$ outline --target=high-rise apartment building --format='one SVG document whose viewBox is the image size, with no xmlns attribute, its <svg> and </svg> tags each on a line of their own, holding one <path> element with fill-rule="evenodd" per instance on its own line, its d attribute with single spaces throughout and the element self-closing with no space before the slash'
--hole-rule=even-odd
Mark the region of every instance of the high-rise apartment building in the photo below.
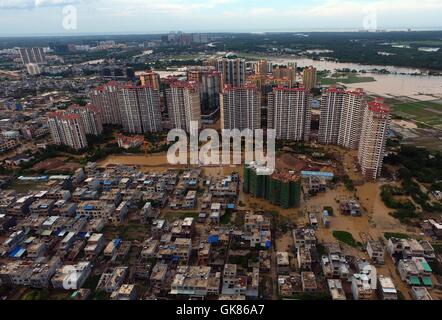
<svg viewBox="0 0 442 320">
<path fill-rule="evenodd" d="M 20 48 L 19 51 L 22 62 L 24 65 L 33 64 L 42 64 L 46 63 L 46 59 L 45 55 L 44 50 L 43 48 Z"/>
<path fill-rule="evenodd" d="M 160 90 L 160 76 L 158 73 L 152 72 L 147 72 L 140 75 L 141 86 L 147 86 L 157 90 Z"/>
<path fill-rule="evenodd" d="M 86 148 L 88 145 L 85 129 L 80 115 L 66 112 L 53 112 L 48 115 L 48 125 L 52 138 L 54 144 L 59 145 L 63 145 L 68 146 L 76 150 L 80 150 Z"/>
<path fill-rule="evenodd" d="M 122 124 L 122 118 L 120 112 L 120 108 L 118 98 L 119 83 L 112 81 L 91 91 L 90 96 L 93 105 L 99 109 L 101 116 L 103 124 L 120 125 Z"/>
<path fill-rule="evenodd" d="M 221 73 L 217 71 L 210 67 L 197 67 L 191 69 L 187 71 L 187 82 L 195 82 L 199 84 L 200 95 L 201 103 L 201 110 L 202 114 L 210 114 L 217 110 L 220 106 L 220 95 L 222 88 L 222 77 Z"/>
<path fill-rule="evenodd" d="M 162 129 L 162 122 L 159 90 L 146 86 L 125 85 L 120 87 L 118 95 L 120 110 L 122 120 L 123 130 L 130 133 L 135 133 L 160 132 Z"/>
<path fill-rule="evenodd" d="M 268 96 L 268 129 L 276 129 L 276 139 L 287 140 L 308 141 L 310 136 L 311 118 L 312 96 L 310 92 L 304 88 L 291 88 L 277 87 Z"/>
<path fill-rule="evenodd" d="M 303 73 L 303 84 L 305 89 L 309 90 L 313 89 L 316 85 L 317 79 L 317 72 L 316 68 L 312 67 L 308 67 L 304 68 Z"/>
<path fill-rule="evenodd" d="M 366 93 L 361 89 L 355 89 L 357 90 L 347 91 L 344 100 L 344 104 L 341 112 L 340 129 L 338 139 L 338 145 L 342 146 L 349 149 L 358 149 L 359 147 L 362 124 L 364 113 L 367 106 L 367 100 Z"/>
<path fill-rule="evenodd" d="M 247 85 L 243 87 L 239 87 L 225 86 L 223 93 L 221 96 L 221 129 L 238 129 L 240 130 L 249 129 L 253 130 L 261 128 L 261 94 L 255 85 Z"/>
<path fill-rule="evenodd" d="M 330 88 L 322 95 L 321 102 L 321 111 L 319 129 L 318 139 L 319 143 L 326 144 L 338 144 L 338 138 L 341 127 L 341 115 L 344 104 L 344 101 L 346 94 L 345 90 L 341 89 L 334 88 Z"/>
<path fill-rule="evenodd" d="M 362 126 L 360 143 L 358 157 L 361 170 L 363 175 L 370 179 L 377 179 L 381 174 L 387 139 L 387 135 L 391 119 L 389 106 L 385 105 L 382 99 L 377 99 L 376 101 L 368 102 L 368 107 L 365 109 Z"/>
<path fill-rule="evenodd" d="M 102 119 L 100 113 L 99 108 L 90 104 L 85 106 L 73 105 L 69 107 L 68 112 L 71 113 L 80 115 L 86 134 L 94 135 L 97 136 L 103 133 L 103 128 Z"/>
<path fill-rule="evenodd" d="M 291 82 L 291 86 L 293 86 L 296 82 L 296 78 L 297 68 L 296 63 L 290 63 L 287 67 L 283 67 L 279 66 L 273 69 L 273 77 L 277 79 L 287 79 Z"/>
<path fill-rule="evenodd" d="M 254 67 L 255 74 L 264 76 L 270 73 L 272 73 L 273 69 L 273 65 L 272 63 L 267 61 L 268 60 L 261 60 L 257 62 Z"/>
<path fill-rule="evenodd" d="M 242 59 L 236 59 L 222 58 L 217 61 L 217 71 L 221 72 L 223 81 L 223 85 L 230 85 L 236 87 L 240 87 L 244 85 L 246 80 L 246 61 Z"/>
<path fill-rule="evenodd" d="M 173 128 L 181 129 L 190 132 L 190 123 L 193 121 L 198 123 L 198 128 L 201 128 L 201 104 L 199 86 L 196 82 L 178 81 L 172 83 L 168 89 L 166 89 L 167 103 L 170 121 L 171 121 Z"/>
<path fill-rule="evenodd" d="M 362 89 L 357 89 L 350 92 L 340 88 L 329 88 L 323 95 L 321 99 L 321 112 L 318 139 L 319 143 L 339 145 L 351 149 L 358 149 L 359 143 L 363 116 L 366 105 L 366 95 Z"/>
</svg>

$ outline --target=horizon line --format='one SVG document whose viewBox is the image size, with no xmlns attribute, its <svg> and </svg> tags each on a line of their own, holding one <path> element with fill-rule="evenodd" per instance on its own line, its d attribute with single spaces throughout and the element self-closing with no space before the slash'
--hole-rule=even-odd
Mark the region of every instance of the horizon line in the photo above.
<svg viewBox="0 0 442 320">
<path fill-rule="evenodd" d="M 226 31 L 186 31 L 180 30 L 158 31 L 139 31 L 117 32 L 112 31 L 108 32 L 103 32 L 65 33 L 27 34 L 6 34 L 4 35 L 0 34 L 0 38 L 27 38 L 31 37 L 35 38 L 52 37 L 70 37 L 93 36 L 121 36 L 144 35 L 164 35 L 173 32 L 180 32 L 192 34 L 192 33 L 211 34 L 265 34 L 280 33 L 278 34 L 299 32 L 300 33 L 343 33 L 347 32 L 352 33 L 377 33 L 400 32 L 438 32 L 442 31 L 442 27 L 414 28 L 401 27 L 399 28 L 381 28 L 374 30 L 368 30 L 353 28 L 338 28 L 340 29 L 326 28 L 298 29 L 290 30 L 276 30 L 270 31 L 248 30 Z"/>
</svg>

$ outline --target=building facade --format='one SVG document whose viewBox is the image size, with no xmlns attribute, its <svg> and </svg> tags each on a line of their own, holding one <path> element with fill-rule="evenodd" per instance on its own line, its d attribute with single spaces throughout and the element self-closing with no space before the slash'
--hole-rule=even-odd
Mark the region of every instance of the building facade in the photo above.
<svg viewBox="0 0 442 320">
<path fill-rule="evenodd" d="M 376 101 L 370 102 L 365 110 L 361 133 L 361 137 L 358 155 L 359 163 L 363 175 L 371 179 L 375 179 L 379 177 L 381 173 L 387 140 L 387 134 L 391 118 L 390 113 L 390 108 L 384 104 L 382 99 L 377 99 Z"/>
<path fill-rule="evenodd" d="M 315 88 L 317 80 L 317 72 L 316 68 L 312 67 L 305 67 L 303 71 L 303 80 L 304 88 L 306 88 L 308 90 Z"/>
<path fill-rule="evenodd" d="M 224 58 L 217 60 L 217 71 L 221 72 L 223 81 L 223 85 L 231 85 L 235 87 L 239 87 L 244 85 L 246 80 L 246 61 L 242 59 L 235 59 Z"/>
<path fill-rule="evenodd" d="M 268 129 L 276 129 L 276 139 L 285 140 L 309 141 L 310 134 L 311 120 L 312 94 L 307 89 L 303 88 L 294 88 L 290 89 L 282 87 L 277 87 L 268 96 L 268 126 L 267 124 Z"/>
<path fill-rule="evenodd" d="M 201 104 L 199 88 L 198 84 L 196 82 L 176 81 L 170 85 L 170 88 L 166 89 L 167 102 L 169 115 L 173 128 L 181 129 L 190 132 L 190 122 L 197 122 L 200 129 L 201 125 Z"/>
<path fill-rule="evenodd" d="M 159 90 L 153 88 L 148 86 L 139 86 L 128 85 L 124 86 L 121 86 L 118 95 L 120 110 L 122 121 L 123 129 L 125 132 L 138 134 L 150 132 L 160 132 L 162 129 L 162 122 Z"/>
<path fill-rule="evenodd" d="M 110 82 L 105 85 L 99 87 L 95 89 L 90 93 L 90 97 L 92 104 L 96 106 L 100 111 L 102 119 L 103 124 L 117 125 L 121 125 L 122 123 L 118 99 L 118 95 L 119 85 L 117 82 Z"/>
<path fill-rule="evenodd" d="M 240 130 L 249 129 L 253 130 L 261 128 L 261 95 L 256 86 L 250 85 L 242 87 L 237 87 L 225 86 L 223 93 L 221 96 L 221 129 L 238 129 Z"/>
<path fill-rule="evenodd" d="M 353 91 L 348 91 L 338 88 L 329 88 L 321 99 L 321 110 L 319 131 L 318 138 L 319 143 L 339 145 L 351 149 L 357 149 L 359 145 L 363 116 L 366 105 L 366 95 L 362 89 L 357 89 Z"/>
<path fill-rule="evenodd" d="M 76 114 L 71 114 L 64 112 L 55 112 L 48 115 L 48 126 L 50 130 L 52 138 L 54 144 L 59 145 L 63 145 L 68 146 L 76 150 L 80 150 L 86 148 L 88 144 L 86 136 L 86 132 L 82 121 L 80 115 Z"/>
<path fill-rule="evenodd" d="M 103 127 L 101 114 L 98 108 L 91 104 L 89 104 L 83 107 L 78 105 L 73 105 L 69 107 L 68 111 L 71 113 L 80 115 L 82 122 L 83 120 L 83 125 L 85 129 L 85 133 L 88 134 L 97 136 L 103 133 Z"/>
</svg>

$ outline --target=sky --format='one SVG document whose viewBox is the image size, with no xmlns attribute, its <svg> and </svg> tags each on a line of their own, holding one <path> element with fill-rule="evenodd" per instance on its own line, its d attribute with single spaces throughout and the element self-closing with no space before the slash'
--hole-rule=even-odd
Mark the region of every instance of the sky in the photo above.
<svg viewBox="0 0 442 320">
<path fill-rule="evenodd" d="M 301 31 L 328 31 L 374 29 L 391 29 L 442 30 L 442 0 L 226 0 L 0 0 L 0 36 L 37 35 L 121 34 L 130 33 L 165 33 L 171 31 L 198 32 L 260 32 Z"/>
</svg>

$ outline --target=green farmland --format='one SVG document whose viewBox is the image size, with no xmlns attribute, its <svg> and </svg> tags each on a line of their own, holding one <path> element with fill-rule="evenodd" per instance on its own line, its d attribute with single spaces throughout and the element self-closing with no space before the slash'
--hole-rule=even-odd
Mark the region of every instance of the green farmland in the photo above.
<svg viewBox="0 0 442 320">
<path fill-rule="evenodd" d="M 413 102 L 397 104 L 393 106 L 393 114 L 397 116 L 402 118 L 416 121 L 417 124 L 423 127 L 428 126 L 440 129 L 442 129 L 442 103 L 431 101 L 426 102 Z"/>
</svg>

